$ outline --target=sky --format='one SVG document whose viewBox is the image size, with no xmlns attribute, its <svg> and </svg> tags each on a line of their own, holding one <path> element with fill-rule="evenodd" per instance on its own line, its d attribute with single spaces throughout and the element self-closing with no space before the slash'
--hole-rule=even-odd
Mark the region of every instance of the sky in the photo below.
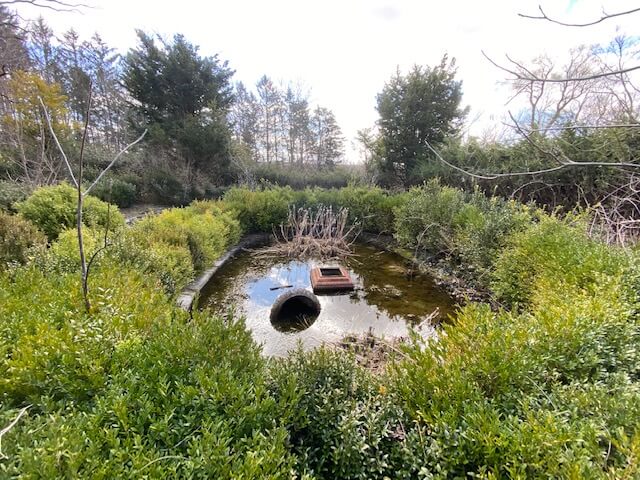
<svg viewBox="0 0 640 480">
<path fill-rule="evenodd" d="M 587 28 L 568 28 L 546 22 L 521 18 L 518 13 L 537 14 L 539 4 L 549 16 L 570 22 L 595 20 L 602 15 L 605 0 L 439 0 L 230 0 L 226 1 L 182 0 L 175 2 L 164 0 L 83 0 L 92 8 L 84 8 L 79 12 L 55 12 L 23 5 L 18 10 L 25 20 L 42 15 L 58 35 L 73 27 L 84 40 L 96 32 L 111 46 L 123 53 L 136 45 L 135 28 L 169 37 L 180 32 L 205 55 L 217 54 L 237 72 L 233 79 L 252 86 L 264 73 L 277 81 L 298 82 L 310 89 L 312 102 L 332 109 L 347 141 L 347 161 L 358 162 L 357 149 L 351 145 L 358 129 L 374 126 L 377 118 L 375 97 L 398 68 L 405 73 L 413 64 L 437 66 L 444 53 L 456 58 L 459 79 L 463 82 L 463 105 L 471 107 L 465 132 L 478 136 L 501 126 L 501 120 L 508 109 L 509 87 L 504 81 L 506 74 L 489 63 L 482 55 L 482 50 L 497 61 L 503 61 L 506 54 L 525 62 L 545 52 L 560 60 L 576 45 L 609 42 L 618 32 L 636 36 L 640 13 L 621 17 Z M 637 8 L 637 0 L 606 0 L 606 12 L 611 13 Z"/>
</svg>

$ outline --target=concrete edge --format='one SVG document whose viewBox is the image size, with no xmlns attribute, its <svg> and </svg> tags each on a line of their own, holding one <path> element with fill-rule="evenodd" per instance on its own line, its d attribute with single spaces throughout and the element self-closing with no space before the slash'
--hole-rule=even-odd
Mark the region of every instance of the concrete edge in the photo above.
<svg viewBox="0 0 640 480">
<path fill-rule="evenodd" d="M 224 265 L 240 251 L 246 248 L 250 248 L 264 245 L 270 242 L 271 234 L 247 234 L 237 244 L 227 249 L 214 263 L 210 268 L 204 271 L 193 281 L 184 287 L 176 299 L 176 304 L 184 310 L 190 312 L 197 307 L 199 294 L 202 290 L 221 267 Z"/>
</svg>

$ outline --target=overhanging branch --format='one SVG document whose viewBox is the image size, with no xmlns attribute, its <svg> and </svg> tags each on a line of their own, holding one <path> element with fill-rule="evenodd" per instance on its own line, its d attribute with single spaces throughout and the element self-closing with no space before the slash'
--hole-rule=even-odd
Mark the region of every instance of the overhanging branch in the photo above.
<svg viewBox="0 0 640 480">
<path fill-rule="evenodd" d="M 78 11 L 82 8 L 93 8 L 89 5 L 81 3 L 73 3 L 60 0 L 0 0 L 0 6 L 12 6 L 22 4 L 31 5 L 39 8 L 43 8 L 55 11 L 64 12 L 71 12 Z"/>
<path fill-rule="evenodd" d="M 627 168 L 640 169 L 640 164 L 625 162 L 577 162 L 572 160 L 566 159 L 565 163 L 555 167 L 530 171 L 495 173 L 490 173 L 478 174 L 467 170 L 451 163 L 444 159 L 440 153 L 432 146 L 427 142 L 425 142 L 427 147 L 436 157 L 439 161 L 451 168 L 467 176 L 478 179 L 487 180 L 494 180 L 499 178 L 531 176 L 536 175 L 549 173 L 573 167 L 586 167 L 590 166 L 605 167 L 622 167 Z"/>
<path fill-rule="evenodd" d="M 538 8 L 541 14 L 538 16 L 519 13 L 518 16 L 529 19 L 539 20 L 543 20 L 563 26 L 570 27 L 586 27 L 595 25 L 612 18 L 640 12 L 640 8 L 632 9 L 627 11 L 610 14 L 603 12 L 603 16 L 601 18 L 594 21 L 583 23 L 566 23 L 550 17 L 546 14 L 539 4 Z"/>
<path fill-rule="evenodd" d="M 570 77 L 563 77 L 557 78 L 549 77 L 543 78 L 536 75 L 520 63 L 507 56 L 507 60 L 522 71 L 526 72 L 524 74 L 516 70 L 504 66 L 495 61 L 482 50 L 481 53 L 492 65 L 514 76 L 513 80 L 517 80 L 541 83 L 564 83 L 589 81 L 612 76 L 625 74 L 633 71 L 640 70 L 640 65 L 584 76 Z"/>
</svg>

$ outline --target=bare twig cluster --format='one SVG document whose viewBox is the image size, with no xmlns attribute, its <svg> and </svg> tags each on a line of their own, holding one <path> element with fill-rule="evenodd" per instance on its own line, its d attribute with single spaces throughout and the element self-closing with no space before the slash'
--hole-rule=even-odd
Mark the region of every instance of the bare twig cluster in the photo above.
<svg viewBox="0 0 640 480">
<path fill-rule="evenodd" d="M 637 243 L 640 238 L 640 177 L 632 175 L 625 184 L 614 189 L 597 205 L 592 208 L 592 218 L 589 231 L 590 234 L 600 236 L 606 243 L 618 245 L 623 247 Z"/>
<path fill-rule="evenodd" d="M 262 252 L 262 254 L 283 256 L 297 258 L 305 258 L 312 257 L 324 259 L 341 258 L 351 255 L 351 247 L 360 231 L 360 225 L 356 223 L 349 226 L 348 217 L 348 209 L 344 208 L 334 211 L 332 207 L 320 205 L 315 211 L 303 208 L 290 207 L 287 222 L 279 226 L 279 231 L 274 231 L 275 242 L 273 246 Z"/>
<path fill-rule="evenodd" d="M 640 65 L 636 65 L 629 67 L 617 69 L 590 74 L 563 77 L 543 76 L 534 72 L 528 68 L 521 62 L 515 60 L 508 55 L 505 56 L 509 66 L 501 64 L 496 61 L 483 51 L 481 51 L 482 55 L 493 65 L 503 71 L 513 76 L 512 80 L 517 80 L 537 83 L 560 83 L 583 82 L 593 80 L 629 73 L 640 69 Z"/>
</svg>

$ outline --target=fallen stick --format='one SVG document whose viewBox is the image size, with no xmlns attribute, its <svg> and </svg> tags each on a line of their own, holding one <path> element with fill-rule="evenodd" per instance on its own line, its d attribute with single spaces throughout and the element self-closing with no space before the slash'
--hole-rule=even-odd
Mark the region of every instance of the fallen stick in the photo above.
<svg viewBox="0 0 640 480">
<path fill-rule="evenodd" d="M 280 285 L 282 286 L 271 287 L 270 290 L 272 291 L 282 289 L 288 288 L 292 288 L 294 286 L 292 285 Z"/>
</svg>

